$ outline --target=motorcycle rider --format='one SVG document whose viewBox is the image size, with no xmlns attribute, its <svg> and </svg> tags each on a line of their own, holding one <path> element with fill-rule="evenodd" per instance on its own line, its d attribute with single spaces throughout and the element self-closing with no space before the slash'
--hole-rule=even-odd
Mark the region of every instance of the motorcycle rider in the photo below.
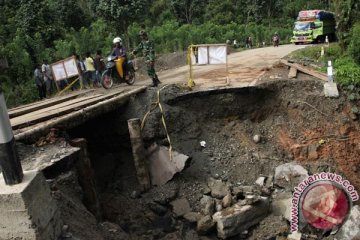
<svg viewBox="0 0 360 240">
<path fill-rule="evenodd" d="M 117 58 L 124 57 L 125 59 L 122 66 L 123 66 L 123 77 L 125 80 L 126 73 L 126 69 L 127 57 L 126 50 L 123 46 L 122 43 L 122 39 L 119 37 L 115 37 L 113 40 L 114 48 L 111 54 L 111 56 L 115 56 Z"/>
<path fill-rule="evenodd" d="M 279 42 L 280 40 L 279 36 L 277 32 L 276 31 L 272 38 L 273 44 L 274 47 L 278 47 L 279 46 Z"/>
<path fill-rule="evenodd" d="M 155 54 L 154 45 L 153 41 L 149 39 L 147 33 L 143 30 L 142 29 L 139 33 L 141 40 L 140 44 L 133 50 L 132 54 L 136 54 L 137 52 L 142 51 L 144 59 L 146 64 L 148 76 L 152 79 L 153 84 L 150 86 L 154 87 L 158 87 L 156 86 L 161 83 L 159 80 L 154 67 L 155 61 Z"/>
</svg>

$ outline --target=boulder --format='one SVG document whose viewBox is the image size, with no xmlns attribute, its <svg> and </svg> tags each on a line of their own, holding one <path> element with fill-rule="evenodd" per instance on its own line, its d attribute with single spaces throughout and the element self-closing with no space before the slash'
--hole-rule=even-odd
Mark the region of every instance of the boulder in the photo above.
<svg viewBox="0 0 360 240">
<path fill-rule="evenodd" d="M 231 206 L 232 204 L 232 195 L 230 194 L 228 194 L 223 198 L 222 203 L 223 204 L 221 204 L 223 208 L 227 208 Z"/>
<path fill-rule="evenodd" d="M 291 192 L 286 192 L 284 193 L 277 195 L 279 196 L 274 197 L 272 201 L 271 206 L 272 211 L 275 216 L 282 216 L 290 222 L 291 222 L 291 216 L 292 200 L 292 196 Z"/>
<path fill-rule="evenodd" d="M 194 223 L 198 221 L 203 217 L 200 213 L 196 212 L 189 212 L 185 214 L 184 213 L 184 217 L 183 215 L 184 219 L 186 219 L 188 222 L 193 223 Z"/>
</svg>

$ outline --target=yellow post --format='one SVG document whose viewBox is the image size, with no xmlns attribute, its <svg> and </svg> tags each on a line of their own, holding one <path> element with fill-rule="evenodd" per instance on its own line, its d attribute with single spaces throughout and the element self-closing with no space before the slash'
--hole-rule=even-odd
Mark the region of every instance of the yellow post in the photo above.
<svg viewBox="0 0 360 240">
<path fill-rule="evenodd" d="M 189 73 L 188 86 L 191 90 L 195 85 L 195 84 L 193 80 L 192 71 L 192 62 L 191 58 L 193 54 L 193 45 L 190 45 L 188 48 L 187 55 L 187 59 L 189 66 Z"/>
</svg>

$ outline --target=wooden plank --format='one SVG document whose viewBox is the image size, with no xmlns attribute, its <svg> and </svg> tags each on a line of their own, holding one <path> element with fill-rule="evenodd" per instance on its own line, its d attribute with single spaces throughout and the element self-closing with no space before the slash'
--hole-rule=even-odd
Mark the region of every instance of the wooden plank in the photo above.
<svg viewBox="0 0 360 240">
<path fill-rule="evenodd" d="M 326 81 L 328 80 L 328 78 L 326 74 L 319 72 L 316 71 L 301 65 L 296 63 L 290 63 L 287 61 L 282 59 L 281 62 L 282 63 L 288 66 L 296 68 L 297 70 L 305 73 L 320 79 Z"/>
<path fill-rule="evenodd" d="M 58 105 L 53 106 L 50 108 L 42 109 L 16 118 L 10 119 L 11 124 L 14 130 L 22 127 L 32 125 L 36 123 L 50 119 L 54 117 L 58 117 L 64 114 L 78 110 L 106 99 L 112 98 L 113 96 L 121 94 L 121 92 L 115 92 L 115 93 L 104 95 L 99 95 L 83 98 L 72 100 L 71 103 L 67 102 L 62 103 Z"/>
<path fill-rule="evenodd" d="M 289 79 L 296 78 L 297 74 L 297 69 L 294 67 L 290 67 L 290 70 L 288 76 Z"/>
<path fill-rule="evenodd" d="M 25 105 L 10 109 L 8 112 L 10 118 L 13 118 L 19 116 L 44 108 L 51 106 L 55 104 L 61 103 L 77 97 L 86 93 L 93 91 L 94 90 L 90 90 L 86 91 L 80 92 L 74 94 L 70 94 L 59 98 L 54 98 L 47 100 L 33 103 Z"/>
<path fill-rule="evenodd" d="M 53 127 L 62 127 L 65 129 L 67 129 L 78 126 L 89 120 L 101 115 L 104 113 L 117 109 L 119 105 L 124 103 L 129 97 L 145 90 L 148 86 L 137 86 L 139 87 L 125 88 L 125 92 L 119 95 L 101 102 L 96 103 L 92 105 L 76 111 L 42 122 L 38 123 L 35 125 L 19 129 L 14 131 L 15 137 L 16 140 L 31 139 L 35 139 L 42 135 L 46 134 L 49 129 Z"/>
</svg>

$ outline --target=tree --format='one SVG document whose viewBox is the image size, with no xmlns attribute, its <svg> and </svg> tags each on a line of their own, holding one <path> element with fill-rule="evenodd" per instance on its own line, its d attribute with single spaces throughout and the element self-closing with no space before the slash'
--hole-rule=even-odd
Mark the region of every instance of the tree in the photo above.
<svg viewBox="0 0 360 240">
<path fill-rule="evenodd" d="M 107 20 L 111 22 L 115 29 L 119 32 L 123 32 L 127 41 L 127 44 L 129 44 L 128 28 L 130 24 L 144 18 L 146 10 L 148 7 L 148 0 L 100 0 L 97 9 L 98 14 L 102 16 Z"/>
<path fill-rule="evenodd" d="M 196 19 L 197 23 L 202 21 L 202 15 L 204 14 L 204 10 L 207 4 L 207 0 L 171 0 L 171 5 L 172 11 L 180 23 L 185 23 L 189 24 L 193 23 Z"/>
<path fill-rule="evenodd" d="M 332 4 L 333 9 L 334 9 L 337 22 L 337 36 L 339 40 L 340 46 L 343 52 L 345 52 L 350 42 L 350 31 L 353 25 L 356 21 L 360 21 L 359 14 L 360 8 L 360 4 L 355 0 L 334 0 Z"/>
</svg>

